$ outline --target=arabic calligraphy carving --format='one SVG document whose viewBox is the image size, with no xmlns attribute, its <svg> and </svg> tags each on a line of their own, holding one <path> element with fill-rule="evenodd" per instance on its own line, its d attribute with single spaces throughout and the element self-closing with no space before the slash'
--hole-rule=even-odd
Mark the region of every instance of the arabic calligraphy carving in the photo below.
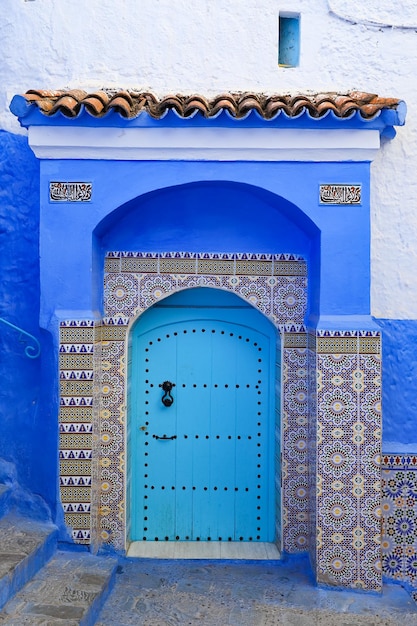
<svg viewBox="0 0 417 626">
<path fill-rule="evenodd" d="M 55 202 L 86 202 L 91 200 L 92 192 L 92 182 L 50 182 L 49 186 L 50 196 L 50 201 Z"/>
<path fill-rule="evenodd" d="M 334 185 L 327 184 L 325 185 L 320 185 L 320 204 L 361 204 L 361 185 L 344 185 L 346 184 Z"/>
</svg>

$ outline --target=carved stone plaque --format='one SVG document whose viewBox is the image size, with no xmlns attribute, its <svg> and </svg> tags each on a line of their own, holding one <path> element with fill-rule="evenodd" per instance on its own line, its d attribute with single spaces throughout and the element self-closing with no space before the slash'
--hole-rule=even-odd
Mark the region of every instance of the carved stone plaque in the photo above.
<svg viewBox="0 0 417 626">
<path fill-rule="evenodd" d="M 345 204 L 361 204 L 361 185 L 333 184 L 324 184 L 320 186 L 320 204 L 330 204 L 334 205 Z"/>
<path fill-rule="evenodd" d="M 49 183 L 49 193 L 50 201 L 55 202 L 87 202 L 91 200 L 92 192 L 92 182 L 54 182 Z"/>
</svg>

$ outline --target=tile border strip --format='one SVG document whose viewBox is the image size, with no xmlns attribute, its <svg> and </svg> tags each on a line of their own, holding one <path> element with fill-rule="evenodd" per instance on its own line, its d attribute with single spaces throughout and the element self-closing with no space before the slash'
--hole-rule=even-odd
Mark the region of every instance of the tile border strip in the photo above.
<svg viewBox="0 0 417 626">
<path fill-rule="evenodd" d="M 65 320 L 60 322 L 59 331 L 60 344 L 59 353 L 60 404 L 59 419 L 59 474 L 60 492 L 65 522 L 71 529 L 72 537 L 76 543 L 87 544 L 91 543 L 91 519 L 93 446 L 94 342 L 95 322 L 90 320 Z"/>
<path fill-rule="evenodd" d="M 381 464 L 382 469 L 387 470 L 417 470 L 417 454 L 411 454 L 401 453 L 397 454 L 391 453 L 382 453 Z"/>
</svg>

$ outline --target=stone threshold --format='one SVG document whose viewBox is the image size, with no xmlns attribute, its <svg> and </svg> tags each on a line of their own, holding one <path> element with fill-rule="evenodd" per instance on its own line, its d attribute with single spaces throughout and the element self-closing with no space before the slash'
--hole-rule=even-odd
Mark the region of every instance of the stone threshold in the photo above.
<svg viewBox="0 0 417 626">
<path fill-rule="evenodd" d="M 195 559 L 238 560 L 279 560 L 281 556 L 277 546 L 273 543 L 261 542 L 231 542 L 193 541 L 188 542 L 176 541 L 136 541 L 131 543 L 127 552 L 127 557 L 163 559 Z"/>
</svg>

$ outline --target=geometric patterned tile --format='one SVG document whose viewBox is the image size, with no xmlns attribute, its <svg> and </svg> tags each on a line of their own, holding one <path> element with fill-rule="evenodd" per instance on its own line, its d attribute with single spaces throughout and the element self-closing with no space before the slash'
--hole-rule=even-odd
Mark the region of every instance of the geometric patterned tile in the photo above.
<svg viewBox="0 0 417 626">
<path fill-rule="evenodd" d="M 381 586 L 381 557 L 380 550 L 381 502 L 380 473 L 381 439 L 380 381 L 380 356 L 373 351 L 376 337 L 372 336 L 370 347 L 367 334 L 363 337 L 356 331 L 320 331 L 317 341 L 317 428 L 316 470 L 318 486 L 316 502 L 316 516 L 319 539 L 316 552 L 318 580 L 323 583 L 349 587 L 379 590 Z"/>
<path fill-rule="evenodd" d="M 71 527 L 74 541 L 78 543 L 90 543 L 91 537 L 91 474 L 93 426 L 92 421 L 93 388 L 94 376 L 93 362 L 94 342 L 94 320 L 68 320 L 60 322 L 60 375 L 60 409 L 59 420 L 60 442 L 59 448 L 60 468 L 60 487 L 66 524 Z"/>
<path fill-rule="evenodd" d="M 417 469 L 405 469 L 383 469 L 382 474 L 382 554 L 384 574 L 388 577 L 408 583 L 413 587 L 417 587 Z"/>
<path fill-rule="evenodd" d="M 283 476 L 283 545 L 284 550 L 289 553 L 306 552 L 308 545 L 308 478 L 307 455 L 308 400 L 307 379 L 307 348 L 283 348 L 283 375 L 284 383 L 282 410 L 282 422 L 283 444 L 282 448 Z"/>
</svg>

